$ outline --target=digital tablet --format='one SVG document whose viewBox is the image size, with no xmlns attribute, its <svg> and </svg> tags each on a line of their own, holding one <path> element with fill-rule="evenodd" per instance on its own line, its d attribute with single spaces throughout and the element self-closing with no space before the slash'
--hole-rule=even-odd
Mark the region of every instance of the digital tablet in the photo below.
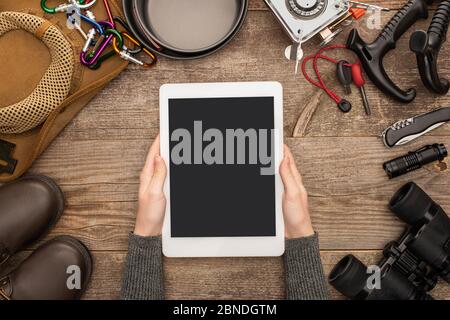
<svg viewBox="0 0 450 320">
<path fill-rule="evenodd" d="M 284 229 L 282 213 L 282 184 L 279 175 L 279 166 L 283 156 L 283 95 L 281 83 L 273 82 L 238 83 L 167 84 L 160 88 L 161 154 L 168 167 L 168 174 L 165 186 L 167 204 L 163 232 L 163 254 L 168 257 L 281 256 L 284 252 Z"/>
</svg>

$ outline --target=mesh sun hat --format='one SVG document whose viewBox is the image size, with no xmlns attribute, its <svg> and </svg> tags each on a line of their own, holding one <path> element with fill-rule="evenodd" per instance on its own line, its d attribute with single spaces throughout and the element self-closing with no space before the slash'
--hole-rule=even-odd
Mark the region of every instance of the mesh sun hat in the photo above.
<svg viewBox="0 0 450 320">
<path fill-rule="evenodd" d="M 0 108 L 0 133 L 9 134 L 16 134 L 25 132 L 36 127 L 45 121 L 51 113 L 65 100 L 69 93 L 71 86 L 72 78 L 74 70 L 73 48 L 59 29 L 47 23 L 44 19 L 30 14 L 15 12 L 2 12 L 0 15 L 0 37 L 9 32 L 15 30 L 24 30 L 41 39 L 44 44 L 48 47 L 51 58 L 51 62 L 47 70 L 37 86 L 29 96 L 23 100 L 8 106 Z"/>
<path fill-rule="evenodd" d="M 79 55 L 85 41 L 76 29 L 67 28 L 67 14 L 45 14 L 40 7 L 40 1 L 17 0 L 13 1 L 0 1 L 0 58 L 3 64 L 0 70 L 0 184 L 16 179 L 25 173 L 37 158 L 84 107 L 89 101 L 124 69 L 129 64 L 117 56 L 105 61 L 98 70 L 91 70 L 79 64 Z M 107 20 L 107 14 L 103 5 L 99 2 L 91 10 L 99 20 Z M 124 17 L 119 0 L 109 0 L 113 16 Z M 26 61 L 22 65 L 19 61 Z M 20 51 L 17 46 L 22 46 Z"/>
</svg>

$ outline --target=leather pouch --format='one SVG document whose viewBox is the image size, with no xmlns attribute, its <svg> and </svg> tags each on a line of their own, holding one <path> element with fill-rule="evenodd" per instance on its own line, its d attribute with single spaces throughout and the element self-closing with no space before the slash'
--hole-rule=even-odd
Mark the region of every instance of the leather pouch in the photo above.
<svg viewBox="0 0 450 320">
<path fill-rule="evenodd" d="M 99 70 L 91 70 L 80 64 L 79 55 L 85 41 L 77 30 L 67 27 L 67 17 L 65 13 L 45 14 L 40 7 L 40 1 L 24 0 L 0 1 L 0 60 L 2 64 L 0 71 L 0 183 L 16 179 L 26 172 L 36 159 L 50 144 L 64 128 L 91 99 L 126 67 L 128 63 L 117 56 L 103 62 Z M 98 1 L 92 10 L 99 21 L 107 19 L 107 14 L 102 1 Z M 109 0 L 113 15 L 123 16 L 120 0 Z M 49 7 L 60 5 L 60 0 L 46 2 Z M 84 26 L 87 30 L 89 26 Z"/>
</svg>

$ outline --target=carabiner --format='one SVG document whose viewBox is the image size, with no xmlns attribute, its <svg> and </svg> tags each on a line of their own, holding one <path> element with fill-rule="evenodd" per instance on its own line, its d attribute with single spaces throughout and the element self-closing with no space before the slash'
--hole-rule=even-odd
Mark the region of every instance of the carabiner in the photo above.
<svg viewBox="0 0 450 320">
<path fill-rule="evenodd" d="M 104 28 L 101 25 L 101 24 L 94 20 L 86 16 L 87 15 L 80 14 L 81 19 L 86 22 L 90 24 L 101 34 L 105 33 L 104 32 Z"/>
<path fill-rule="evenodd" d="M 46 2 L 48 1 L 46 0 L 41 0 L 40 4 L 43 11 L 49 14 L 55 14 L 57 13 L 66 11 L 74 5 L 71 4 L 61 4 L 56 7 L 52 8 L 47 7 Z"/>
<path fill-rule="evenodd" d="M 125 47 L 127 46 L 124 44 L 122 49 L 126 51 L 127 51 L 127 53 L 134 55 L 136 55 L 142 52 L 143 51 L 143 47 L 140 45 L 133 42 L 134 46 L 135 44 L 134 48 L 130 49 L 132 48 Z M 128 38 L 129 37 L 128 33 L 124 32 L 121 32 L 122 36 Z M 114 38 L 113 40 L 113 46 L 114 44 Z M 117 52 L 115 49 L 114 51 L 117 53 Z"/>
<path fill-rule="evenodd" d="M 87 10 L 91 8 L 95 5 L 97 0 L 93 0 L 89 2 L 86 4 L 84 4 L 84 1 L 82 2 L 75 0 L 70 0 L 71 4 L 81 10 Z"/>
<path fill-rule="evenodd" d="M 104 31 L 103 32 L 99 37 L 104 39 L 101 42 L 97 41 L 93 51 L 89 52 L 83 50 L 80 54 L 80 62 L 84 65 L 89 67 L 94 64 L 95 64 L 96 60 L 100 57 L 102 53 L 97 50 L 100 45 L 103 47 L 104 45 L 103 51 L 105 47 L 106 49 L 107 43 L 105 46 L 105 38 L 104 40 L 105 35 Z M 104 30 L 107 28 L 111 28 L 111 24 L 109 22 L 103 21 L 98 23 L 103 27 L 103 31 Z M 107 39 L 112 38 L 110 35 Z"/>
<path fill-rule="evenodd" d="M 123 45 L 119 47 L 117 44 L 116 38 L 113 39 L 113 47 L 115 51 L 121 58 L 125 60 L 141 66 L 144 67 L 148 68 L 154 65 L 157 61 L 157 59 L 155 55 L 147 49 L 142 47 L 142 46 L 139 42 L 126 32 L 122 32 L 122 36 L 126 38 L 132 42 L 134 44 L 143 48 L 143 51 L 153 60 L 149 63 L 147 63 L 133 57 L 132 56 L 131 54 Z"/>
<path fill-rule="evenodd" d="M 128 33 L 128 37 L 132 32 L 129 26 L 122 18 L 118 16 L 114 16 L 113 19 L 116 22 L 123 27 L 126 31 L 127 32 L 122 32 L 122 35 L 126 35 L 124 33 Z M 135 55 L 140 53 L 143 49 L 143 47 L 141 44 L 137 44 L 134 42 L 132 43 L 136 44 L 136 48 L 134 49 L 127 48 L 127 51 L 131 54 Z"/>
<path fill-rule="evenodd" d="M 117 30 L 113 29 L 106 29 L 104 32 L 105 37 L 107 34 L 107 37 L 100 46 L 100 47 L 97 51 L 93 52 L 93 55 L 91 59 L 88 58 L 88 52 L 81 52 L 80 57 L 81 63 L 86 66 L 90 66 L 96 63 L 105 50 L 107 46 L 111 43 L 111 41 L 114 37 L 118 38 L 119 43 L 120 47 L 123 47 L 123 38 L 122 36 Z M 100 23 L 102 24 L 109 25 L 111 24 L 105 21 L 104 21 Z"/>
<path fill-rule="evenodd" d="M 86 41 L 82 49 L 82 52 L 87 52 L 90 46 L 94 43 L 94 39 L 95 39 L 97 33 L 95 28 L 91 28 L 93 29 L 90 29 L 86 37 Z"/>
<path fill-rule="evenodd" d="M 117 53 L 113 50 L 112 50 L 108 52 L 99 57 L 95 63 L 87 67 L 92 70 L 97 70 L 101 67 L 103 62 L 115 56 L 116 54 Z M 88 54 L 87 59 L 89 59 L 89 60 L 93 58 L 93 54 L 92 52 Z"/>
<path fill-rule="evenodd" d="M 95 5 L 97 0 L 93 0 L 91 1 L 87 4 L 80 4 L 82 3 L 76 0 L 70 0 L 70 3 L 61 4 L 56 7 L 52 8 L 50 8 L 46 5 L 47 1 L 48 0 L 41 0 L 40 4 L 43 11 L 49 14 L 53 14 L 67 11 L 69 8 L 74 7 L 84 10 L 88 9 L 94 6 Z"/>
<path fill-rule="evenodd" d="M 113 18 L 114 22 L 116 22 L 120 24 L 129 34 L 132 33 L 131 29 L 128 24 L 128 23 L 123 20 L 120 16 L 114 16 Z"/>
<path fill-rule="evenodd" d="M 80 14 L 81 19 L 89 23 L 94 27 L 89 30 L 89 31 L 86 36 L 86 41 L 83 47 L 82 52 L 86 52 L 90 46 L 94 43 L 94 40 L 97 34 L 97 31 L 100 35 L 104 35 L 104 30 L 102 26 L 90 17 L 83 15 Z"/>
</svg>

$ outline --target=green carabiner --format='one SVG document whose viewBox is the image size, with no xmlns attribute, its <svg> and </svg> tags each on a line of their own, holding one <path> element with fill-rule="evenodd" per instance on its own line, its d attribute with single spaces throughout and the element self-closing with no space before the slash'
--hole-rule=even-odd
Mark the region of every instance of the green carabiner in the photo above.
<svg viewBox="0 0 450 320">
<path fill-rule="evenodd" d="M 115 56 L 116 54 L 115 50 L 112 50 L 108 52 L 101 55 L 93 65 L 87 66 L 92 70 L 96 70 L 100 68 L 102 63 L 107 60 Z M 121 33 L 114 29 L 106 29 L 105 31 L 105 35 L 114 35 L 118 42 L 118 45 L 122 48 L 124 44 L 123 35 L 122 37 Z M 90 61 L 95 56 L 95 52 L 89 52 L 86 57 L 87 61 Z"/>
<path fill-rule="evenodd" d="M 66 10 L 70 7 L 71 7 L 71 4 L 63 4 L 53 8 L 49 8 L 46 3 L 48 1 L 46 0 L 41 0 L 40 4 L 43 11 L 49 14 L 55 14 L 58 12 L 62 12 Z M 79 0 L 78 3 L 82 5 L 83 4 L 85 3 L 85 0 Z"/>
<path fill-rule="evenodd" d="M 41 0 L 41 3 L 40 4 L 43 11 L 49 14 L 55 14 L 56 12 L 56 8 L 51 8 L 47 7 L 46 2 L 48 1 L 46 0 Z"/>
<path fill-rule="evenodd" d="M 89 69 L 94 70 L 98 70 L 101 66 L 103 62 L 115 56 L 116 54 L 117 53 L 113 50 L 110 51 L 102 55 L 93 65 L 89 66 Z M 87 56 L 87 59 L 92 59 L 94 55 L 93 53 L 89 53 Z"/>
</svg>

